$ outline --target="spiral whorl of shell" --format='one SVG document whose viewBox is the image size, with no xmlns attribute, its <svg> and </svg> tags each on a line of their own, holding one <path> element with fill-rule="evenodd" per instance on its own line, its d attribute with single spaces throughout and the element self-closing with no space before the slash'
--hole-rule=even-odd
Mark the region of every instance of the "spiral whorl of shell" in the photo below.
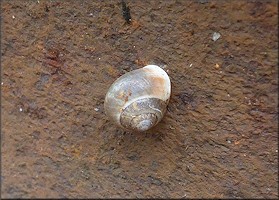
<svg viewBox="0 0 279 200">
<path fill-rule="evenodd" d="M 165 71 L 156 65 L 149 65 L 142 68 L 127 73 L 120 77 L 112 84 L 107 93 L 105 100 L 105 111 L 109 118 L 122 127 L 130 130 L 141 131 L 145 131 L 156 125 L 163 117 L 170 97 L 171 87 L 170 79 Z"/>
</svg>

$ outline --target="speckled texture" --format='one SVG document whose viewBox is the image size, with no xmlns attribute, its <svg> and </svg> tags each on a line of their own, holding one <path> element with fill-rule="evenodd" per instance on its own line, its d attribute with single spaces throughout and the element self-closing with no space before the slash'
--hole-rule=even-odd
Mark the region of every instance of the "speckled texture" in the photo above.
<svg viewBox="0 0 279 200">
<path fill-rule="evenodd" d="M 27 1 L 3 0 L 2 4 L 1 51 L 2 56 L 1 105 L 2 116 L 1 145 L 2 157 L 1 186 L 1 197 L 6 198 L 40 198 L 113 198 L 137 198 L 159 197 L 166 198 L 192 198 L 196 197 L 209 198 L 278 198 L 278 91 L 278 1 L 154 1 L 127 1 L 133 22 L 125 24 L 120 1 Z M 145 66 L 147 64 L 156 64 L 165 67 L 172 81 L 172 94 L 165 117 L 154 129 L 143 134 L 123 131 L 108 120 L 104 113 L 103 104 L 105 95 L 110 85 L 125 72 Z M 215 43 L 212 38 L 214 32 L 220 32 L 221 36 Z"/>
</svg>

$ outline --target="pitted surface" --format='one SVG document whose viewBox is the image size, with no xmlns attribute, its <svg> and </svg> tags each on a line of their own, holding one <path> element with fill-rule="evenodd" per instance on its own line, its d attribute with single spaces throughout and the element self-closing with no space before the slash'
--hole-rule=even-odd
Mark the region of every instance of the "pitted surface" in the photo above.
<svg viewBox="0 0 279 200">
<path fill-rule="evenodd" d="M 255 0 L 246 1 L 190 0 L 125 0 L 130 9 L 132 20 L 131 24 L 125 24 L 122 14 L 121 0 L 94 1 L 90 0 L 38 0 L 34 1 L 12 0 L 1 1 L 1 198 L 6 199 L 66 198 L 123 199 L 171 198 L 228 199 L 278 199 L 278 0 L 265 1 Z M 167 111 L 160 123 L 145 133 L 126 131 L 112 123 L 104 112 L 104 98 L 109 87 L 118 77 L 132 70 L 142 68 L 148 64 L 155 64 L 164 67 L 171 79 L 172 93 Z M 118 93 L 124 101 L 131 99 L 130 92 Z M 216 31 L 222 36 L 216 42 L 211 38 Z"/>
</svg>

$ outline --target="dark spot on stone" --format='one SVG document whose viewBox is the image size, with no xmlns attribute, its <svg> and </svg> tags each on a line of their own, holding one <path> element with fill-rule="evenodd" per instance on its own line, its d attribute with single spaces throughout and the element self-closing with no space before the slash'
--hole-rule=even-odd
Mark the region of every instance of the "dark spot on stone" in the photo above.
<svg viewBox="0 0 279 200">
<path fill-rule="evenodd" d="M 40 137 L 40 131 L 36 131 L 38 130 L 35 131 L 31 134 L 32 138 L 38 140 Z"/>
<path fill-rule="evenodd" d="M 139 159 L 139 157 L 137 153 L 133 153 L 129 155 L 128 154 L 127 158 L 132 161 L 135 161 Z"/>
<path fill-rule="evenodd" d="M 153 184 L 159 186 L 163 184 L 163 183 L 159 178 L 151 176 L 150 174 L 148 177 L 148 178 L 152 185 Z"/>
<path fill-rule="evenodd" d="M 48 81 L 50 76 L 49 74 L 42 73 L 39 80 L 35 83 L 35 85 L 36 89 L 40 90 L 44 90 L 43 89 L 45 85 Z"/>
</svg>

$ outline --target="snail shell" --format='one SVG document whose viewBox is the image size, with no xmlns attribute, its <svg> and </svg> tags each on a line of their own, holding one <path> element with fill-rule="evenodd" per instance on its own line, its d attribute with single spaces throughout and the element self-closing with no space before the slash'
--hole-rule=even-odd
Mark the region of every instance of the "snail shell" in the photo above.
<svg viewBox="0 0 279 200">
<path fill-rule="evenodd" d="M 126 129 L 136 131 L 145 131 L 155 126 L 163 117 L 170 97 L 171 89 L 171 85 L 169 77 L 165 71 L 156 65 L 148 65 L 144 67 L 127 73 L 117 79 L 110 87 L 106 95 L 104 105 L 106 115 L 113 121 L 120 126 Z"/>
</svg>

